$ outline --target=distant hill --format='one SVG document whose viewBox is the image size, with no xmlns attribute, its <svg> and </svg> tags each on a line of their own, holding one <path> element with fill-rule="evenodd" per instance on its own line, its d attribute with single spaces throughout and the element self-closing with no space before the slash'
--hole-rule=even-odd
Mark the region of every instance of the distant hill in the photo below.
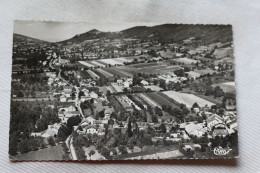
<svg viewBox="0 0 260 173">
<path fill-rule="evenodd" d="M 13 36 L 13 43 L 21 42 L 25 41 L 38 42 L 46 42 L 48 41 L 44 41 L 39 39 L 31 38 L 31 37 L 18 34 L 14 33 Z"/>
<path fill-rule="evenodd" d="M 100 39 L 102 38 L 107 39 L 134 38 L 138 39 L 142 39 L 157 40 L 162 42 L 166 42 L 170 41 L 177 42 L 193 37 L 197 38 L 195 39 L 205 43 L 222 42 L 227 42 L 232 41 L 232 29 L 231 25 L 196 25 L 174 24 L 163 24 L 165 25 L 152 26 L 154 27 L 140 26 L 134 27 L 118 32 L 103 32 L 96 30 L 92 30 L 82 34 L 79 34 L 70 39 L 63 41 L 59 43 L 65 43 L 69 42 L 76 43 L 80 43 L 87 40 Z"/>
</svg>

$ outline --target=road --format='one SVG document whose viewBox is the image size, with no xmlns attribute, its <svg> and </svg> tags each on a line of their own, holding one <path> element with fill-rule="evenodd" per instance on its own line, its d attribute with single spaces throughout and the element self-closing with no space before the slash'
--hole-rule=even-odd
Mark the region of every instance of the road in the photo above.
<svg viewBox="0 0 260 173">
<path fill-rule="evenodd" d="M 75 86 L 74 86 L 67 81 L 63 78 L 62 78 L 60 74 L 61 72 L 61 70 L 59 70 L 58 77 L 68 84 L 69 86 L 73 86 L 75 88 L 76 92 L 75 107 L 77 107 L 77 108 L 80 113 L 80 115 L 82 118 L 83 120 L 84 116 L 82 110 L 80 106 L 79 94 L 80 90 L 79 92 L 79 87 Z M 70 153 L 71 153 L 70 156 L 72 159 L 73 160 L 77 160 L 77 157 L 74 146 L 73 145 L 73 138 L 71 134 L 66 140 L 66 144 L 69 149 Z M 74 130 L 76 131 L 78 129 L 82 122 L 77 126 L 78 127 Z"/>
</svg>

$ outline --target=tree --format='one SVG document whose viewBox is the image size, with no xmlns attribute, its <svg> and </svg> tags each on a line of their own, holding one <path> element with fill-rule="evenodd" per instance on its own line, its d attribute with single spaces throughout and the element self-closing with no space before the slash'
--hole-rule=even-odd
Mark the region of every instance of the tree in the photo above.
<svg viewBox="0 0 260 173">
<path fill-rule="evenodd" d="M 17 97 L 24 97 L 24 94 L 20 91 L 18 91 Z"/>
<path fill-rule="evenodd" d="M 91 156 L 95 154 L 95 151 L 93 150 L 91 150 L 88 155 L 89 155 L 89 156 L 91 160 Z"/>
<path fill-rule="evenodd" d="M 220 97 L 224 95 L 224 91 L 219 87 L 221 86 L 216 86 L 214 89 L 214 97 L 217 98 L 215 97 Z"/>
<path fill-rule="evenodd" d="M 71 134 L 72 130 L 72 129 L 67 127 L 67 126 L 62 125 L 59 129 L 58 132 L 57 136 L 59 140 L 62 140 L 63 141 Z"/>
<path fill-rule="evenodd" d="M 110 96 L 111 95 L 111 91 L 109 90 L 107 90 L 106 96 Z"/>
<path fill-rule="evenodd" d="M 109 158 L 110 154 L 109 150 L 105 147 L 102 147 L 100 151 L 101 155 L 103 155 L 107 160 Z"/>
<path fill-rule="evenodd" d="M 103 108 L 103 110 L 98 113 L 98 114 L 100 118 L 104 118 L 105 114 L 104 115 L 105 110 Z"/>
<path fill-rule="evenodd" d="M 166 133 L 167 130 L 165 124 L 162 123 L 160 127 L 161 128 L 161 132 L 164 133 Z"/>
<path fill-rule="evenodd" d="M 71 128 L 74 126 L 79 125 L 79 124 L 81 121 L 81 117 L 78 115 L 70 117 L 67 121 L 67 125 L 70 129 Z"/>
<path fill-rule="evenodd" d="M 156 115 L 152 115 L 152 117 L 151 118 L 153 123 L 157 123 L 158 121 L 158 117 Z"/>
<path fill-rule="evenodd" d="M 125 145 L 120 145 L 119 148 L 118 148 L 120 153 L 123 154 L 127 154 L 127 152 L 128 154 L 127 149 Z"/>
<path fill-rule="evenodd" d="M 53 138 L 54 137 L 49 137 L 48 140 L 48 144 L 52 146 L 55 146 L 56 144 Z"/>
<path fill-rule="evenodd" d="M 131 122 L 129 119 L 128 124 L 128 129 L 127 130 L 128 136 L 130 139 L 133 135 L 132 127 Z"/>
</svg>

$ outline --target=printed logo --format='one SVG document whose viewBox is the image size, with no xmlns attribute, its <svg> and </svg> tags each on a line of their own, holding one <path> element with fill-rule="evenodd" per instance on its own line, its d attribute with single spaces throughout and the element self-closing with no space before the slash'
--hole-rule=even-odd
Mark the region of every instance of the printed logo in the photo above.
<svg viewBox="0 0 260 173">
<path fill-rule="evenodd" d="M 229 153 L 232 149 L 229 148 L 225 149 L 220 146 L 219 147 L 215 147 L 213 151 L 215 155 L 221 156 L 229 154 Z"/>
</svg>

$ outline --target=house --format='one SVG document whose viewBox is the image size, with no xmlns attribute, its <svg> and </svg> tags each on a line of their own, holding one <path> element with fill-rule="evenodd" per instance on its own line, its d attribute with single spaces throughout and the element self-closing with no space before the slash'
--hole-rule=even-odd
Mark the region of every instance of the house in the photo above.
<svg viewBox="0 0 260 173">
<path fill-rule="evenodd" d="M 107 109 L 104 111 L 105 117 L 104 115 L 104 119 L 110 119 L 110 116 L 112 112 L 110 112 L 112 111 Z"/>
<path fill-rule="evenodd" d="M 128 81 L 127 81 L 123 82 L 124 89 L 125 88 L 129 88 L 130 84 Z"/>
<path fill-rule="evenodd" d="M 191 145 L 184 145 L 183 150 L 187 152 L 193 151 L 193 147 L 192 149 Z"/>
<path fill-rule="evenodd" d="M 119 79 L 118 78 L 117 83 L 118 85 L 122 85 L 123 84 L 123 80 Z"/>
<path fill-rule="evenodd" d="M 196 124 L 192 123 L 191 123 L 187 125 L 186 124 L 185 129 L 186 133 L 190 136 L 202 137 L 207 131 L 207 128 L 204 128 L 204 127 L 203 123 Z"/>
<path fill-rule="evenodd" d="M 69 117 L 68 118 L 73 116 L 80 115 L 80 112 L 78 111 L 68 111 L 70 112 L 66 112 L 64 113 L 65 117 Z"/>
<path fill-rule="evenodd" d="M 76 111 L 76 110 L 75 106 L 71 105 L 68 107 L 63 107 L 59 109 L 59 111 L 63 111 L 67 112 Z"/>
<path fill-rule="evenodd" d="M 213 133 L 212 134 L 213 138 L 217 137 L 215 136 L 220 136 L 225 137 L 229 134 L 227 129 L 214 129 Z"/>
<path fill-rule="evenodd" d="M 61 95 L 60 98 L 60 102 L 66 102 L 67 101 L 67 97 L 65 95 Z"/>
<path fill-rule="evenodd" d="M 63 90 L 68 92 L 72 92 L 72 88 L 74 87 L 69 86 L 65 86 L 64 85 Z"/>
<path fill-rule="evenodd" d="M 61 93 L 67 97 L 70 97 L 71 96 L 71 92 L 69 91 L 64 91 Z"/>
<path fill-rule="evenodd" d="M 80 99 L 81 102 L 85 102 L 86 100 L 90 100 L 91 99 L 90 96 L 86 95 L 88 96 L 81 96 Z"/>
<path fill-rule="evenodd" d="M 41 136 L 45 138 L 46 138 L 57 135 L 58 131 L 60 127 L 60 124 L 56 123 L 52 125 L 48 125 L 48 129 L 41 133 Z"/>
<path fill-rule="evenodd" d="M 216 114 L 211 115 L 213 116 L 208 117 L 206 121 L 207 123 L 208 130 L 210 130 L 211 131 L 213 127 L 217 124 L 219 124 L 223 123 L 223 119 L 219 116 Z"/>
<path fill-rule="evenodd" d="M 145 86 L 149 85 L 150 84 L 146 81 L 144 80 L 143 79 L 140 83 Z"/>
<path fill-rule="evenodd" d="M 97 94 L 93 91 L 92 90 L 89 94 L 90 97 L 94 99 L 97 99 L 98 98 L 98 94 Z"/>
<path fill-rule="evenodd" d="M 95 119 L 91 117 L 87 117 L 86 120 L 86 122 L 92 125 L 95 123 Z"/>
<path fill-rule="evenodd" d="M 98 133 L 97 128 L 95 128 L 91 126 L 87 128 L 86 131 L 87 134 L 97 134 Z"/>
</svg>

